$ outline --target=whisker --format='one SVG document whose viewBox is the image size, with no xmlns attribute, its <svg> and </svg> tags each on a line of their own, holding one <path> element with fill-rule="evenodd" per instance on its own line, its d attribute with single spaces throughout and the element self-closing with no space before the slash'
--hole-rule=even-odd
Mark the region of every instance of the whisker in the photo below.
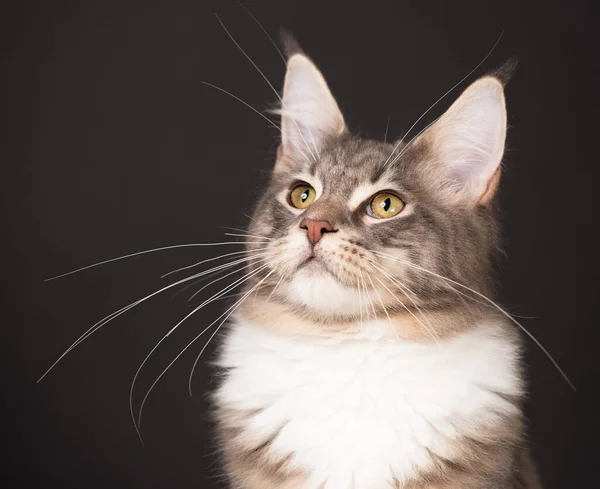
<svg viewBox="0 0 600 489">
<path fill-rule="evenodd" d="M 388 116 L 385 130 L 384 139 L 384 143 L 387 143 L 387 138 L 389 126 L 389 124 L 391 116 Z"/>
<path fill-rule="evenodd" d="M 391 157 L 411 131 L 423 118 L 427 114 L 443 99 L 458 86 L 462 83 L 478 69 L 489 57 L 495 49 L 504 34 L 502 32 L 490 50 L 484 58 L 466 75 L 447 91 L 430 106 L 415 122 L 408 130 L 401 140 L 396 144 L 390 155 L 384 164 L 384 169 L 388 164 Z"/>
<path fill-rule="evenodd" d="M 175 293 L 172 297 L 175 297 L 201 282 L 206 280 L 214 276 L 217 276 L 227 271 L 227 268 L 225 268 L 208 274 L 193 281 L 182 288 Z M 249 256 L 244 258 L 249 262 L 259 258 L 259 263 L 262 259 L 261 256 L 265 256 L 269 253 L 261 253 L 253 256 Z M 244 259 L 238 259 L 235 263 L 242 263 Z M 233 264 L 235 260 L 231 260 L 226 262 L 228 265 L 229 263 Z M 188 299 L 190 302 L 193 296 Z M 238 271 L 243 269 L 241 267 Z"/>
<path fill-rule="evenodd" d="M 161 247 L 137 252 L 102 261 L 67 272 L 44 280 L 46 282 L 70 275 L 85 270 L 105 264 L 141 255 L 160 251 L 188 247 L 220 246 L 221 245 L 243 245 L 249 242 L 238 241 L 233 242 L 207 243 L 200 243 L 184 244 Z M 250 244 L 264 244 L 261 242 L 250 242 Z"/>
<path fill-rule="evenodd" d="M 375 278 L 379 281 L 382 286 L 391 294 L 408 313 L 412 315 L 414 319 L 416 319 L 419 323 L 429 334 L 439 347 L 439 343 L 437 338 L 429 328 L 415 315 L 410 310 L 377 276 Z"/>
<path fill-rule="evenodd" d="M 228 95 L 241 103 L 250 109 L 261 117 L 265 120 L 272 126 L 280 132 L 281 132 L 281 128 L 274 122 L 254 107 L 240 98 L 228 91 L 224 89 L 213 84 L 209 83 L 205 81 L 200 82 L 205 85 L 220 91 Z"/>
<path fill-rule="evenodd" d="M 370 319 L 370 315 L 368 305 L 366 302 L 368 300 L 366 288 L 363 276 L 362 271 L 359 267 L 359 269 L 361 284 L 363 290 L 361 291 L 365 294 L 365 306 L 366 320 L 369 321 Z"/>
<path fill-rule="evenodd" d="M 200 261 L 190 265 L 176 269 L 162 275 L 161 278 L 164 278 L 175 273 L 193 268 L 202 264 L 224 258 L 230 256 L 253 253 L 257 251 L 261 251 L 268 250 L 268 246 L 263 248 L 259 248 L 251 250 L 246 250 L 225 254 Z"/>
<path fill-rule="evenodd" d="M 377 297 L 387 317 L 388 321 L 398 340 L 400 339 L 396 330 L 394 327 L 388 312 L 376 288 L 375 287 L 371 277 L 369 273 L 367 272 L 366 272 L 369 279 Z M 379 280 L 377 276 L 375 278 Z"/>
<path fill-rule="evenodd" d="M 446 277 L 440 275 L 420 266 L 373 250 L 368 250 L 375 254 L 394 261 L 435 276 L 442 280 L 446 281 L 468 290 L 488 302 L 504 315 L 512 322 L 516 325 L 535 343 L 551 362 L 570 387 L 575 391 L 577 390 L 568 377 L 555 360 L 541 343 L 522 325 L 507 312 L 493 301 L 483 294 L 465 285 Z"/>
<path fill-rule="evenodd" d="M 242 297 L 239 302 L 235 307 L 221 322 L 209 339 L 198 355 L 192 367 L 189 378 L 188 384 L 188 388 L 190 396 L 192 396 L 192 385 L 193 375 L 198 362 L 202 354 L 210 342 L 222 326 L 242 302 L 254 291 L 250 290 L 246 295 Z M 258 289 L 267 278 L 275 272 L 271 271 L 259 282 L 258 282 L 254 288 Z"/>
<path fill-rule="evenodd" d="M 366 284 L 366 283 L 363 276 L 362 270 L 359 269 L 364 290 L 366 298 L 371 306 L 371 307 L 375 320 L 377 320 L 377 316 L 374 308 L 373 303 L 367 289 Z M 368 320 L 370 320 L 370 313 L 368 313 Z M 367 313 L 368 311 L 368 305 L 367 307 Z M 366 270 L 365 273 L 367 273 Z"/>
<path fill-rule="evenodd" d="M 360 321 L 360 327 L 362 330 L 363 318 L 362 308 L 361 293 L 360 282 L 357 276 L 357 283 L 358 301 L 359 305 Z"/>
<path fill-rule="evenodd" d="M 172 295 L 173 299 L 187 290 L 204 281 L 213 277 L 218 276 L 223 273 L 229 270 L 225 268 L 208 274 L 192 281 L 183 287 Z M 230 263 L 234 260 L 231 260 L 226 263 Z"/>
<path fill-rule="evenodd" d="M 232 227 L 222 226 L 218 226 L 222 229 L 224 229 L 233 231 L 237 231 L 243 233 L 249 233 L 247 229 L 236 228 Z M 266 236 L 258 234 L 254 234 L 254 236 L 261 238 L 268 239 L 272 240 L 273 239 Z"/>
<path fill-rule="evenodd" d="M 252 235 L 248 234 L 232 233 L 223 233 L 228 236 L 243 237 L 253 237 L 258 239 L 262 239 L 266 241 L 268 240 L 270 241 L 273 239 L 269 238 L 262 238 Z"/>
<path fill-rule="evenodd" d="M 188 302 L 190 301 L 202 291 L 209 287 L 211 285 L 219 281 L 224 279 L 229 276 L 235 273 L 237 273 L 246 269 L 247 265 L 244 266 L 239 268 L 223 276 L 213 280 L 195 292 L 188 300 Z M 260 258 L 256 261 L 259 263 L 263 262 L 269 259 L 270 257 L 266 256 L 268 257 Z"/>
<path fill-rule="evenodd" d="M 217 298 L 216 297 L 215 302 L 217 301 L 224 300 L 235 297 L 238 297 L 244 294 L 244 292 L 240 292 L 242 293 L 237 293 L 225 295 Z"/>
<path fill-rule="evenodd" d="M 192 315 L 224 294 L 232 290 L 246 281 L 264 269 L 265 268 L 259 268 L 259 269 L 237 280 L 208 299 L 198 306 L 181 320 L 162 337 L 147 355 L 139 366 L 133 378 L 130 388 L 130 412 L 136 431 L 140 437 L 141 415 L 144 403 L 149 393 L 145 397 L 141 405 L 137 425 L 133 408 L 133 395 L 136 383 L 140 373 L 143 368 L 153 354 L 166 339 L 185 321 Z M 208 330 L 214 323 L 214 321 L 199 334 L 198 337 Z"/>
<path fill-rule="evenodd" d="M 143 399 L 140 407 L 137 426 L 140 427 L 143 408 L 150 394 L 155 386 L 170 368 L 195 342 L 201 336 L 220 319 L 227 314 L 227 316 L 223 322 L 227 320 L 229 317 L 246 298 L 254 291 L 255 287 L 264 281 L 273 272 L 269 272 L 269 274 L 260 282 L 248 291 L 245 295 L 226 311 L 208 326 L 199 333 L 166 367 L 150 387 Z M 196 310 L 196 309 L 184 318 L 184 320 L 191 316 Z"/>
<path fill-rule="evenodd" d="M 255 218 L 245 213 L 244 216 L 252 221 L 259 223 Z M 280 232 L 285 232 L 279 228 L 274 226 L 275 225 L 271 225 L 272 229 L 273 229 Z"/>
<path fill-rule="evenodd" d="M 243 49 L 225 26 L 219 16 L 215 14 L 218 21 L 228 36 L 239 50 L 254 67 L 266 82 L 275 94 L 281 103 L 284 108 L 286 105 L 282 98 L 263 72 Z M 315 155 L 309 147 L 307 142 L 302 133 L 295 120 L 292 117 L 292 120 L 296 126 L 298 133 L 304 142 L 307 149 L 311 154 L 314 160 L 317 161 Z M 316 147 L 314 137 L 313 138 L 313 144 L 318 154 L 318 151 Z"/>
<path fill-rule="evenodd" d="M 368 297 L 374 317 L 374 320 L 377 321 L 378 319 L 377 313 L 375 308 L 373 299 L 372 298 L 370 293 L 368 296 Z M 367 278 L 371 278 L 370 277 L 367 271 L 365 269 L 365 273 L 367 276 Z"/>
<path fill-rule="evenodd" d="M 401 284 L 398 280 L 383 269 L 377 266 L 373 261 L 368 259 L 372 266 L 382 273 L 385 276 L 402 291 L 407 298 L 411 301 L 415 308 L 421 315 L 431 328 L 431 330 L 420 321 L 416 315 L 412 313 L 400 299 L 392 293 L 392 294 L 405 310 L 410 314 L 427 330 L 434 340 L 439 345 L 437 337 L 433 332 L 434 330 L 433 326 L 429 320 L 426 316 L 421 310 L 416 303 L 403 289 L 408 289 L 414 296 L 415 294 L 411 290 Z M 386 290 L 391 293 L 387 288 L 386 286 Z"/>
<path fill-rule="evenodd" d="M 466 306 L 467 302 L 463 299 L 466 298 L 470 300 L 485 307 L 494 309 L 494 307 L 488 303 L 483 302 L 453 287 L 450 283 L 446 283 L 445 286 L 458 295 Z M 413 296 L 417 297 L 414 291 L 413 291 L 404 284 L 397 283 L 401 288 L 403 287 L 409 291 Z M 415 309 L 419 310 L 418 306 L 411 297 L 405 294 L 411 301 L 415 307 Z M 528 319 L 527 317 L 519 316 L 513 314 L 512 317 L 520 317 Z M 367 259 L 372 263 L 377 263 L 372 260 Z M 427 318 L 424 316 L 425 320 Z"/>
<path fill-rule="evenodd" d="M 273 290 L 271 292 L 267 299 L 267 302 L 269 302 L 271 298 L 274 294 L 277 289 L 282 282 L 285 276 L 283 273 L 280 279 L 277 283 Z"/>
<path fill-rule="evenodd" d="M 230 230 L 237 231 L 245 234 L 240 234 L 239 236 L 247 236 L 266 240 L 273 241 L 273 238 L 258 234 L 254 234 L 247 231 L 247 230 L 229 227 L 225 227 L 221 226 L 222 229 L 226 229 Z M 239 235 L 231 234 L 233 236 L 237 236 Z M 229 233 L 224 233 L 227 234 Z"/>
<path fill-rule="evenodd" d="M 250 272 L 228 285 L 212 296 L 204 301 L 198 306 L 174 327 L 168 332 L 166 336 L 168 336 L 174 332 L 181 323 L 182 323 L 196 311 L 207 305 L 212 302 L 214 298 L 218 298 L 220 296 L 229 292 L 245 282 L 249 279 L 262 271 L 267 268 L 268 268 L 269 264 L 268 263 L 260 266 L 256 269 Z"/>
<path fill-rule="evenodd" d="M 397 161 L 410 149 L 412 143 L 417 140 L 419 136 L 423 133 L 439 120 L 441 116 L 439 116 L 432 121 L 428 124 L 413 137 L 399 153 L 390 163 L 390 165 L 394 164 Z M 409 133 L 407 132 L 405 136 Z"/>
<path fill-rule="evenodd" d="M 270 41 L 276 50 L 286 66 L 287 66 L 287 61 L 277 44 L 271 37 L 266 30 L 258 20 L 252 13 L 248 8 L 238 1 L 237 4 L 248 13 L 249 16 L 251 17 L 264 33 Z"/>
<path fill-rule="evenodd" d="M 211 285 L 232 275 L 241 271 L 243 271 L 247 268 L 245 264 L 244 266 L 237 269 L 231 272 L 230 272 L 223 276 L 215 279 L 206 284 L 198 290 L 193 293 L 188 299 L 187 301 L 190 302 L 201 292 L 207 288 Z"/>
<path fill-rule="evenodd" d="M 39 383 L 67 354 L 84 341 L 105 325 L 126 312 L 149 299 L 171 288 L 212 272 L 216 270 L 234 266 L 238 263 L 247 260 L 246 258 L 239 260 L 204 271 L 178 281 L 162 288 L 157 291 L 129 304 L 118 310 L 114 311 L 96 323 L 85 332 L 73 343 L 67 349 L 47 370 L 37 381 Z"/>
</svg>

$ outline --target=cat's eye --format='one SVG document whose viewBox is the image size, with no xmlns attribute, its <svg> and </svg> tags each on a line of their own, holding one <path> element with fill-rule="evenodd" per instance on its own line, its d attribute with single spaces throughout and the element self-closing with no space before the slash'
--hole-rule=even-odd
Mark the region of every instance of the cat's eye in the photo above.
<svg viewBox="0 0 600 489">
<path fill-rule="evenodd" d="M 372 217 L 380 219 L 393 217 L 399 213 L 403 208 L 405 204 L 400 198 L 393 194 L 384 192 L 374 196 L 370 203 L 367 206 L 367 213 Z"/>
<path fill-rule="evenodd" d="M 307 184 L 298 184 L 291 192 L 289 198 L 291 205 L 299 209 L 304 209 L 311 205 L 315 199 L 316 195 L 315 189 L 311 186 Z"/>
</svg>

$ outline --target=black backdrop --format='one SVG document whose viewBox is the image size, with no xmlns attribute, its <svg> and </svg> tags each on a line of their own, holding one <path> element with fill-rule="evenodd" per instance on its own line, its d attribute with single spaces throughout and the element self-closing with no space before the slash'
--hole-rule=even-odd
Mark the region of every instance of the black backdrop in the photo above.
<svg viewBox="0 0 600 489">
<path fill-rule="evenodd" d="M 1 398 L 2 487 L 123 488 L 220 487 L 219 467 L 213 454 L 205 393 L 211 388 L 210 369 L 202 364 L 194 379 L 195 397 L 187 395 L 187 375 L 202 342 L 191 348 L 157 385 L 147 404 L 142 429 L 146 447 L 140 445 L 129 416 L 129 385 L 137 366 L 159 338 L 189 310 L 186 294 L 165 294 L 124 315 L 77 348 L 39 385 L 35 379 L 89 326 L 108 313 L 170 282 L 158 278 L 166 271 L 234 248 L 172 250 L 107 265 L 45 284 L 46 277 L 113 256 L 164 245 L 224 240 L 222 226 L 241 227 L 273 161 L 277 133 L 265 121 L 231 98 L 201 84 L 203 80 L 227 89 L 262 110 L 276 99 L 269 87 L 229 40 L 213 14 L 217 13 L 277 88 L 281 86 L 285 67 L 272 45 L 247 13 L 233 1 L 34 1 L 2 4 L 1 87 L 2 105 L 2 259 Z M 598 178 L 598 7 L 578 1 L 375 1 L 363 2 L 249 1 L 245 4 L 275 37 L 281 25 L 291 29 L 325 74 L 352 128 L 381 139 L 389 116 L 389 136 L 398 137 L 446 90 L 478 64 L 503 31 L 503 38 L 488 60 L 467 83 L 515 54 L 521 65 L 507 89 L 510 130 L 501 192 L 507 255 L 500 268 L 503 302 L 549 350 L 579 388 L 574 394 L 539 350 L 528 341 L 527 359 L 531 393 L 527 409 L 534 449 L 547 488 L 589 487 L 597 465 L 593 440 L 599 416 L 591 404 L 598 387 L 596 241 Z M 142 375 L 134 398 L 135 406 L 161 370 L 202 327 L 219 315 L 225 303 L 221 302 L 199 314 L 164 344 Z M 425 117 L 418 130 L 442 112 L 460 91 L 456 90 Z"/>
</svg>

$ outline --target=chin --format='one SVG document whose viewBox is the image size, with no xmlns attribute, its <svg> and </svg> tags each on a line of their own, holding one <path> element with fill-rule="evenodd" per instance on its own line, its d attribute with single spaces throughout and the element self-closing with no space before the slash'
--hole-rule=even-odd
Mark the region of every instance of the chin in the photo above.
<svg viewBox="0 0 600 489">
<path fill-rule="evenodd" d="M 335 316 L 353 315 L 358 309 L 358 304 L 355 290 L 344 285 L 331 274 L 323 263 L 317 260 L 311 260 L 299 268 L 285 287 L 285 294 L 288 300 L 293 304 L 307 307 L 319 314 L 325 314 Z"/>
</svg>

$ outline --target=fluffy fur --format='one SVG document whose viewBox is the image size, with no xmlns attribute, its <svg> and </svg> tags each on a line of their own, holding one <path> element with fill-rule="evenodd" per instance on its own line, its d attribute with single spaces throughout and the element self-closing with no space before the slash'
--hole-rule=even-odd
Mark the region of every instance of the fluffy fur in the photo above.
<svg viewBox="0 0 600 489">
<path fill-rule="evenodd" d="M 524 391 L 520 336 L 507 319 L 478 293 L 494 298 L 493 261 L 499 242 L 493 197 L 499 181 L 506 126 L 503 81 L 497 76 L 486 76 L 470 86 L 435 124 L 413 141 L 389 144 L 352 137 L 321 73 L 307 57 L 296 49 L 290 56 L 282 100 L 282 141 L 267 193 L 260 198 L 248 232 L 265 240 L 247 243 L 249 253 L 266 246 L 268 255 L 261 270 L 259 261 L 248 264 L 247 298 L 236 312 L 218 362 L 225 378 L 214 396 L 221 444 L 232 487 L 243 489 L 452 489 L 533 489 L 540 488 L 525 443 L 521 403 Z M 377 220 L 365 211 L 374 195 L 383 191 L 394 192 L 406 205 L 397 216 Z M 317 197 L 306 210 L 291 206 L 288 195 L 299 181 L 310 185 Z M 327 222 L 332 228 L 313 247 L 302 224 L 307 219 Z"/>
</svg>

